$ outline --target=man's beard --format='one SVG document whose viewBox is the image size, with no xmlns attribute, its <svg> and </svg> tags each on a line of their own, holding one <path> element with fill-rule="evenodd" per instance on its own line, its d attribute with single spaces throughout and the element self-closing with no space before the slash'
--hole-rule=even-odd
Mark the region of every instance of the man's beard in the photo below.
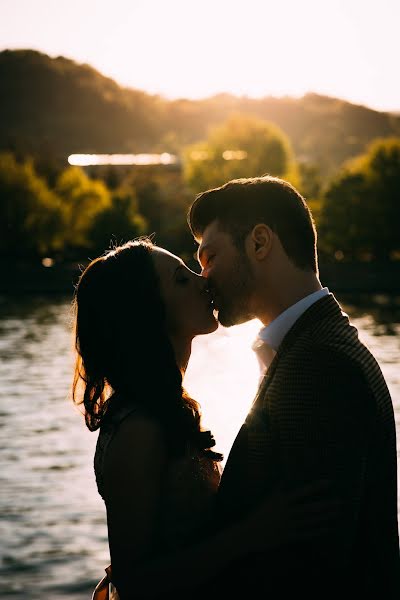
<svg viewBox="0 0 400 600">
<path fill-rule="evenodd" d="M 251 312 L 250 307 L 250 302 L 253 286 L 253 277 L 247 257 L 241 254 L 237 260 L 232 270 L 233 276 L 230 287 L 220 299 L 221 306 L 218 306 L 218 320 L 224 327 L 229 327 L 246 322 L 254 318 L 254 316 Z"/>
</svg>

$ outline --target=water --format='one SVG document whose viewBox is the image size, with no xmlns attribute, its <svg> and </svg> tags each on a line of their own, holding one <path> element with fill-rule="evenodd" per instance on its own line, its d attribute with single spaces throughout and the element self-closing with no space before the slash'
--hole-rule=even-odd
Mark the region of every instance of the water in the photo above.
<svg viewBox="0 0 400 600">
<path fill-rule="evenodd" d="M 97 493 L 92 466 L 93 454 L 97 436 L 86 429 L 81 416 L 68 399 L 72 367 L 72 340 L 70 332 L 70 298 L 36 297 L 0 298 L 0 595 L 1 599 L 48 600 L 67 599 L 88 600 L 95 582 L 101 577 L 109 559 L 104 506 Z M 200 337 L 194 341 L 192 359 L 184 382 L 189 392 L 201 401 L 205 423 L 213 429 L 219 448 L 227 456 L 235 435 L 248 409 L 256 388 L 258 373 L 255 357 L 249 347 L 259 327 L 259 323 L 255 321 L 227 330 L 221 329 L 209 336 Z M 380 364 L 393 397 L 398 435 L 400 439 L 400 306 L 387 303 L 387 298 L 378 298 L 364 305 L 343 299 L 344 307 L 359 330 L 361 339 L 369 346 Z"/>
</svg>

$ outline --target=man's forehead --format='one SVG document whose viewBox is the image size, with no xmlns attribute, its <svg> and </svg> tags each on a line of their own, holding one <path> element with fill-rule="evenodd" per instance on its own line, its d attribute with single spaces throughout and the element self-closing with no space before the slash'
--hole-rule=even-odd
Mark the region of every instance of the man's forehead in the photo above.
<svg viewBox="0 0 400 600">
<path fill-rule="evenodd" d="M 200 246 L 203 247 L 213 243 L 218 239 L 221 234 L 221 231 L 218 224 L 218 221 L 215 220 L 206 227 L 203 232 L 200 242 Z"/>
<path fill-rule="evenodd" d="M 223 229 L 220 228 L 218 222 L 216 221 L 207 226 L 204 231 L 202 236 L 199 240 L 199 246 L 197 252 L 197 258 L 201 263 L 201 257 L 210 253 L 219 252 L 221 249 L 226 248 L 232 245 L 232 240 L 230 234 Z"/>
</svg>

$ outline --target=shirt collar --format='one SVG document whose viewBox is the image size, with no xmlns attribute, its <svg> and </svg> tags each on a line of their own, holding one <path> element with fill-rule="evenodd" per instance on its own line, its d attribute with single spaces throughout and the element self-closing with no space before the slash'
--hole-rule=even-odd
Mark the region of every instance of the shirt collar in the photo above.
<svg viewBox="0 0 400 600">
<path fill-rule="evenodd" d="M 324 286 L 324 288 L 308 295 L 287 309 L 283 312 L 267 326 L 262 328 L 259 332 L 255 342 L 262 341 L 267 343 L 272 348 L 277 351 L 281 343 L 288 332 L 301 315 L 313 304 L 320 299 L 330 293 L 328 288 Z"/>
</svg>

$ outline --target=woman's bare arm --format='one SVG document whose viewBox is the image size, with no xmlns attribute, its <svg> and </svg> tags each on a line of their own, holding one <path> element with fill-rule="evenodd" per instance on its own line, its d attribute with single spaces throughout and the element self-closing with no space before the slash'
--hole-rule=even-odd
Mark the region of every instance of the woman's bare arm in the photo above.
<svg viewBox="0 0 400 600">
<path fill-rule="evenodd" d="M 148 558 L 154 549 L 157 522 L 160 502 L 162 474 L 166 464 L 166 450 L 161 429 L 156 422 L 142 416 L 130 415 L 121 423 L 107 451 L 104 467 L 104 493 L 106 505 L 109 543 L 113 577 L 113 581 L 123 598 L 129 593 L 132 582 L 131 574 L 133 566 Z"/>
</svg>

